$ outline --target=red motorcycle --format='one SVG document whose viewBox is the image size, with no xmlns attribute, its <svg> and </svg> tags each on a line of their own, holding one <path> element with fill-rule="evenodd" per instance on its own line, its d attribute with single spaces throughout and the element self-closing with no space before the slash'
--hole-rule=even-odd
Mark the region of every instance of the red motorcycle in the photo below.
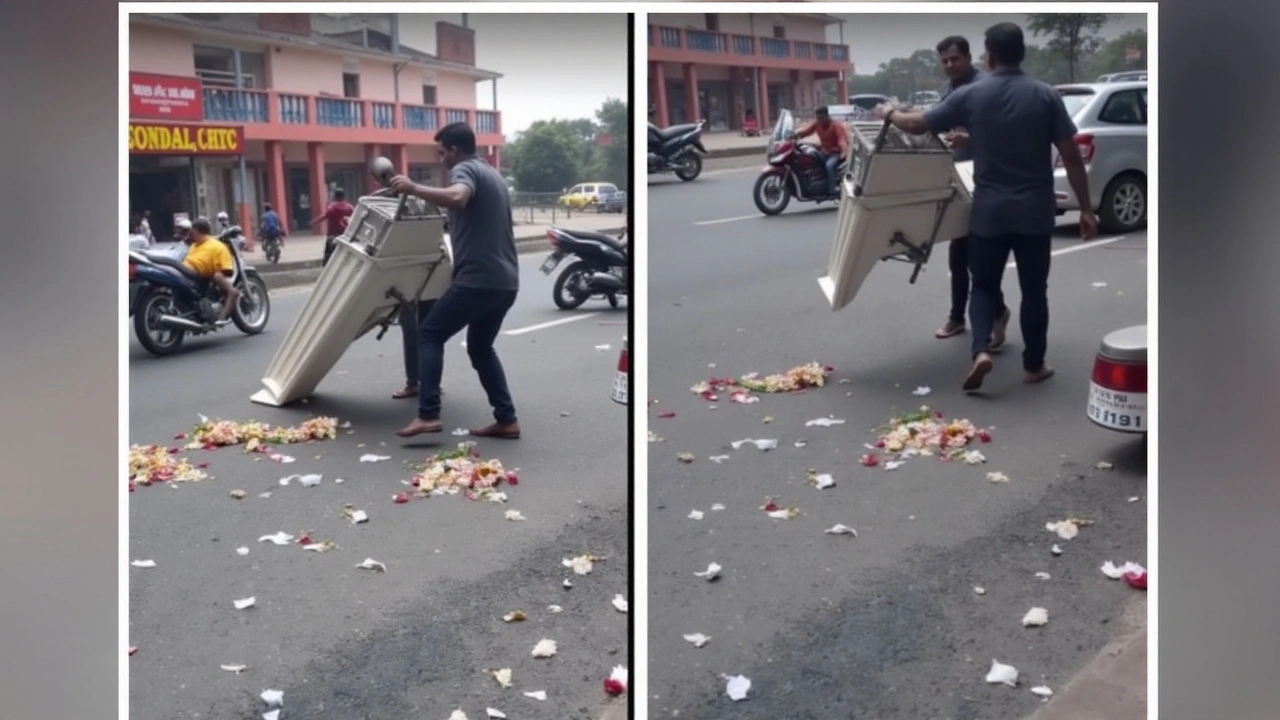
<svg viewBox="0 0 1280 720">
<path fill-rule="evenodd" d="M 838 185 L 835 194 L 828 194 L 824 155 L 815 145 L 798 142 L 795 138 L 794 118 L 790 112 L 782 109 L 770 139 L 767 152 L 768 164 L 760 173 L 753 190 L 753 199 L 758 209 L 766 215 L 776 215 L 784 211 L 793 198 L 801 202 L 816 202 L 838 201 L 840 197 Z M 842 158 L 836 170 L 837 184 L 845 172 L 846 160 Z"/>
</svg>

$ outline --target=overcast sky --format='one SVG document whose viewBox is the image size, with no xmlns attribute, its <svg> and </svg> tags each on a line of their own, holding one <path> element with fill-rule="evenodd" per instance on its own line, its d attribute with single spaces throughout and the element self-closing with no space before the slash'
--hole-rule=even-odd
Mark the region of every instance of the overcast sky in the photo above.
<svg viewBox="0 0 1280 720">
<path fill-rule="evenodd" d="M 498 81 L 498 102 L 504 134 L 514 134 L 540 119 L 593 117 L 596 110 L 610 97 L 627 101 L 628 79 L 628 17 L 624 14 L 583 14 L 468 14 L 468 25 L 476 31 L 477 67 L 503 74 Z M 435 53 L 435 24 L 439 19 L 461 24 L 460 14 L 401 14 L 401 42 L 424 52 Z M 477 95 L 479 109 L 493 109 L 489 81 L 480 84 Z"/>
<path fill-rule="evenodd" d="M 964 36 L 969 40 L 974 58 L 981 55 L 983 32 L 990 26 L 1000 22 L 1014 22 L 1026 28 L 1026 16 L 1022 14 L 841 14 L 836 16 L 844 19 L 844 43 L 850 47 L 851 58 L 858 74 L 874 74 L 879 65 L 896 57 L 906 57 L 918 49 L 931 49 L 944 37 L 955 34 Z M 1113 39 L 1126 32 L 1147 27 L 1145 14 L 1115 15 L 1103 29 L 1101 35 L 1107 39 Z M 839 43 L 839 25 L 828 28 L 829 42 Z M 1045 44 L 1047 37 L 1036 38 L 1027 30 L 1027 44 Z"/>
</svg>

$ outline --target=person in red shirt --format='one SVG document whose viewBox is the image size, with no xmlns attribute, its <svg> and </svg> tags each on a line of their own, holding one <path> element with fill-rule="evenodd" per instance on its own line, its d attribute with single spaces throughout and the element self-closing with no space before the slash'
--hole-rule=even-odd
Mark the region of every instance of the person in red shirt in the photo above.
<svg viewBox="0 0 1280 720">
<path fill-rule="evenodd" d="M 336 189 L 333 194 L 333 201 L 328 205 L 323 214 L 312 220 L 311 224 L 319 223 L 322 219 L 326 221 L 326 238 L 323 262 L 327 263 L 336 245 L 334 239 L 344 233 L 354 212 L 354 207 L 345 200 L 345 192 L 341 189 Z"/>
<path fill-rule="evenodd" d="M 820 106 L 815 109 L 815 121 L 795 134 L 795 138 L 799 139 L 816 134 L 819 141 L 819 148 L 825 156 L 825 167 L 827 178 L 827 191 L 829 196 L 837 195 L 836 169 L 841 159 L 847 154 L 849 138 L 847 129 L 843 123 L 833 122 L 826 106 Z"/>
</svg>

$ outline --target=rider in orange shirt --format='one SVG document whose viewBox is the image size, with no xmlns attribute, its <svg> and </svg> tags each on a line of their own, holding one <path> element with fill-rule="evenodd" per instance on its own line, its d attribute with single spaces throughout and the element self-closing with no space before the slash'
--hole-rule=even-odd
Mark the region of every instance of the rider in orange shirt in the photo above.
<svg viewBox="0 0 1280 720">
<path fill-rule="evenodd" d="M 847 129 L 843 123 L 833 122 L 826 106 L 820 106 L 815 109 L 815 121 L 796 133 L 796 140 L 816 133 L 819 140 L 819 148 L 825 156 L 824 162 L 827 178 L 827 192 L 830 197 L 838 194 L 836 179 L 836 169 L 841 159 L 847 154 L 849 138 Z"/>
</svg>

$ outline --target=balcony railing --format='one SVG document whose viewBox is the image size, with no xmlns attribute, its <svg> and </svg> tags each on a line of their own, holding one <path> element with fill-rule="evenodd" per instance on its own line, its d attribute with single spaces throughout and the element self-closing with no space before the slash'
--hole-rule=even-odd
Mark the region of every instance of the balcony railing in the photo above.
<svg viewBox="0 0 1280 720">
<path fill-rule="evenodd" d="M 834 66 L 848 64 L 850 55 L 847 46 L 807 41 L 791 40 L 660 26 L 649 26 L 649 45 L 654 49 L 713 55 L 727 55 L 740 62 L 744 59 L 764 59 L 778 61 L 796 60 L 808 63 L 829 63 Z"/>
<path fill-rule="evenodd" d="M 501 134 L 500 113 L 495 111 L 449 108 L 346 98 L 315 96 L 270 91 L 207 86 L 203 88 L 204 116 L 207 121 L 253 125 L 276 123 L 291 126 L 316 126 L 328 128 L 367 128 L 432 132 L 449 123 L 462 122 L 472 125 L 477 134 Z"/>
</svg>

